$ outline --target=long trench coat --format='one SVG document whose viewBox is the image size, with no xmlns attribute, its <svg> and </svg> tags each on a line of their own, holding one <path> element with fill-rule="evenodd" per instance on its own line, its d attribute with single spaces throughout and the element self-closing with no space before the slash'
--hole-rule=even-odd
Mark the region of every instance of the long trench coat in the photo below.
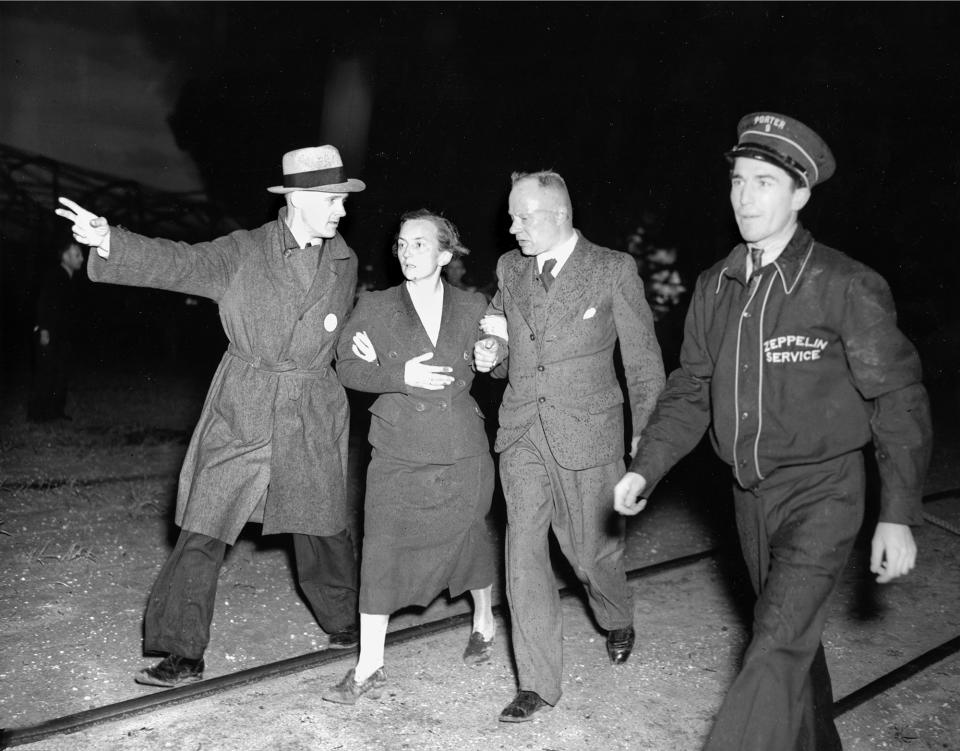
<svg viewBox="0 0 960 751">
<path fill-rule="evenodd" d="M 210 298 L 218 303 L 221 321 L 229 343 L 211 383 L 181 471 L 175 520 L 180 527 L 233 543 L 247 521 L 262 521 L 264 534 L 287 532 L 326 536 L 338 533 L 346 527 L 346 477 L 349 413 L 345 392 L 332 366 L 339 334 L 353 303 L 358 259 L 339 234 L 325 241 L 319 267 L 307 292 L 286 258 L 298 245 L 286 226 L 284 208 L 277 219 L 253 230 L 235 232 L 212 241 L 193 245 L 146 237 L 112 227 L 109 258 L 91 252 L 88 273 L 93 281 L 157 288 Z"/>
</svg>

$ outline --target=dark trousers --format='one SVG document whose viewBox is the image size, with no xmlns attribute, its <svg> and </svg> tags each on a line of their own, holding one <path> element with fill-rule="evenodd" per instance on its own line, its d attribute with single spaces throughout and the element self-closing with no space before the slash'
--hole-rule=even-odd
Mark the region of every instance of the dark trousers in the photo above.
<svg viewBox="0 0 960 751">
<path fill-rule="evenodd" d="M 40 421 L 55 419 L 64 415 L 69 375 L 69 367 L 72 353 L 69 343 L 56 338 L 44 347 L 39 342 L 39 333 L 34 333 L 35 345 L 34 377 L 28 404 L 28 419 Z"/>
<path fill-rule="evenodd" d="M 624 473 L 623 460 L 583 470 L 562 469 L 553 458 L 539 419 L 535 421 L 527 433 L 500 455 L 500 469 L 507 509 L 506 552 L 506 585 L 511 614 L 512 639 L 520 689 L 534 691 L 550 704 L 556 704 L 562 694 L 562 617 L 556 577 L 550 559 L 548 534 L 553 532 L 565 557 L 585 588 L 589 603 L 599 625 L 608 631 L 633 625 L 632 591 L 626 581 L 624 562 L 624 520 L 612 510 L 613 487 Z"/>
<path fill-rule="evenodd" d="M 862 454 L 855 452 L 821 464 L 779 469 L 752 492 L 734 487 L 736 517 L 741 545 L 757 597 L 754 613 L 753 633 L 740 670 L 724 700 L 705 748 L 709 751 L 834 751 L 842 748 L 834 723 L 832 689 L 821 640 L 829 599 L 846 563 L 863 518 L 864 474 Z"/>
<path fill-rule="evenodd" d="M 182 529 L 175 547 L 161 570 L 149 597 L 144 620 L 144 650 L 148 653 L 169 653 L 193 659 L 201 658 L 208 644 L 219 574 L 228 546 L 222 540 Z M 357 571 L 354 547 L 349 532 L 345 530 L 335 535 L 322 537 L 298 534 L 293 535 L 298 580 L 305 598 L 318 622 L 326 632 L 333 633 L 355 627 L 357 622 Z"/>
</svg>

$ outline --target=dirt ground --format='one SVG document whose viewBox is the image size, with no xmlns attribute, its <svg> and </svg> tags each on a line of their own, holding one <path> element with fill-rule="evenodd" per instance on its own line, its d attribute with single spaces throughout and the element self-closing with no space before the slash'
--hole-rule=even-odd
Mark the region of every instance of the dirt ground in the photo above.
<svg viewBox="0 0 960 751">
<path fill-rule="evenodd" d="M 565 599 L 565 694 L 558 707 L 524 726 L 503 726 L 495 717 L 516 691 L 507 626 L 501 619 L 492 663 L 470 670 L 459 661 L 469 626 L 387 648 L 388 692 L 382 700 L 345 708 L 320 702 L 318 695 L 352 665 L 352 655 L 310 670 L 24 746 L 30 749 L 317 749 L 692 749 L 700 747 L 746 642 L 749 599 L 729 525 L 725 476 L 715 466 L 690 463 L 660 489 L 650 509 L 629 526 L 629 566 L 634 567 L 717 546 L 719 556 L 634 581 L 639 646 L 627 666 L 612 669 L 604 654 L 603 639 L 578 596 Z M 142 656 L 140 621 L 147 593 L 177 534 L 171 520 L 177 472 L 206 387 L 205 378 L 131 370 L 125 374 L 80 373 L 67 406 L 73 420 L 40 425 L 24 422 L 22 387 L 5 392 L 0 417 L 0 607 L 4 625 L 0 643 L 0 727 L 17 728 L 157 691 L 132 683 L 132 673 L 156 660 Z M 838 698 L 960 633 L 960 548 L 955 534 L 929 523 L 919 530 L 920 566 L 907 580 L 881 589 L 868 580 L 863 546 L 858 548 L 836 597 L 825 639 Z M 208 678 L 325 648 L 326 638 L 297 594 L 285 537 L 260 538 L 251 526 L 227 556 L 206 663 Z M 955 655 L 838 720 L 846 749 L 960 749 L 960 662 Z M 941 429 L 927 492 L 960 487 L 960 444 L 949 428 Z M 468 611 L 467 603 L 440 598 L 424 612 L 409 610 L 391 619 L 391 630 Z M 960 491 L 928 505 L 931 512 L 960 525 Z M 498 535 L 503 511 L 495 508 L 490 524 Z"/>
</svg>

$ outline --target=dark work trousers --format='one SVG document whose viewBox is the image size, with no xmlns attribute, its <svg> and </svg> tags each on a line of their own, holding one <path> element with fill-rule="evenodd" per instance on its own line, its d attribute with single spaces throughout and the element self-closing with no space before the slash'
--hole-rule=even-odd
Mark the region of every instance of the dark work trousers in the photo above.
<svg viewBox="0 0 960 751">
<path fill-rule="evenodd" d="M 562 659 L 562 621 L 557 582 L 550 560 L 548 535 L 551 529 L 578 579 L 584 584 L 592 611 L 599 625 L 608 631 L 633 625 L 632 592 L 626 580 L 624 565 L 624 519 L 612 510 L 613 487 L 624 473 L 623 460 L 583 470 L 562 469 L 553 459 L 540 420 L 536 420 L 527 433 L 500 455 L 500 469 L 507 509 L 506 552 L 506 586 L 512 618 L 512 637 L 520 690 L 534 691 L 552 705 L 561 697 Z"/>
<path fill-rule="evenodd" d="M 740 671 L 731 686 L 717 716 L 705 749 L 709 751 L 834 751 L 842 748 L 833 720 L 833 695 L 821 639 L 827 613 L 827 603 L 845 566 L 863 518 L 865 484 L 863 458 L 859 451 L 819 464 L 778 469 L 752 492 L 734 487 L 735 511 L 741 545 L 756 595 L 752 637 Z"/>
<path fill-rule="evenodd" d="M 175 547 L 161 570 L 149 597 L 144 620 L 144 650 L 148 653 L 170 653 L 193 659 L 201 658 L 208 644 L 219 574 L 228 546 L 222 540 L 182 529 Z M 322 537 L 298 534 L 293 535 L 298 581 L 315 617 L 325 632 L 333 633 L 357 626 L 358 589 L 356 559 L 350 533 L 345 530 L 335 535 Z"/>
</svg>

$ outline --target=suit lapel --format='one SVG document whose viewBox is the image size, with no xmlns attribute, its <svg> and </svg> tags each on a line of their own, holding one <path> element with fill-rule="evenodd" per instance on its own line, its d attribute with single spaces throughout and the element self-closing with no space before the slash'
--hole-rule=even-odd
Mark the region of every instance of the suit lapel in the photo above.
<svg viewBox="0 0 960 751">
<path fill-rule="evenodd" d="M 435 349 L 422 323 L 404 283 L 401 283 L 397 288 L 397 297 L 392 330 L 399 347 L 403 347 L 408 344 L 418 350 L 418 354 L 426 351 Z"/>
<path fill-rule="evenodd" d="M 533 304 L 532 295 L 533 291 L 534 271 L 536 262 L 534 257 L 520 255 L 513 267 L 509 269 L 504 282 L 505 289 L 509 294 L 517 308 L 531 329 L 535 329 L 533 311 Z"/>
<path fill-rule="evenodd" d="M 564 264 L 559 274 L 554 281 L 547 297 L 545 321 L 548 325 L 568 314 L 576 301 L 583 296 L 593 269 L 590 257 L 590 244 L 580 235 L 573 251 Z"/>
</svg>

